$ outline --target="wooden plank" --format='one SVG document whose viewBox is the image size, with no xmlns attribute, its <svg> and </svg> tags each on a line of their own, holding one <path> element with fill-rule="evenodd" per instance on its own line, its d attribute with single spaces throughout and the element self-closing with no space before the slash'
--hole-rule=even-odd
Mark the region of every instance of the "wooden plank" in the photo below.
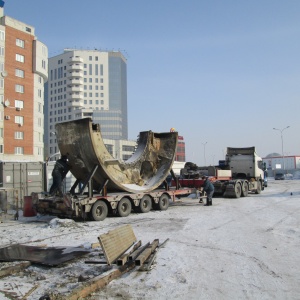
<svg viewBox="0 0 300 300">
<path fill-rule="evenodd" d="M 137 266 L 141 266 L 150 256 L 155 250 L 158 247 L 159 241 L 158 239 L 155 239 L 143 252 L 139 254 L 140 255 L 136 258 L 135 262 Z"/>
<path fill-rule="evenodd" d="M 154 250 L 156 251 L 149 256 L 149 257 L 139 269 L 139 271 L 148 271 L 150 270 L 153 263 L 155 259 L 157 254 L 157 250 Z"/>
<path fill-rule="evenodd" d="M 31 265 L 31 262 L 27 261 L 23 262 L 21 262 L 16 264 L 16 265 L 3 268 L 0 269 L 0 278 L 3 277 L 17 273 Z"/>
<path fill-rule="evenodd" d="M 120 266 L 125 264 L 128 260 L 130 255 L 141 246 L 141 239 L 140 241 L 136 243 L 128 253 L 124 253 L 117 261 L 117 265 L 119 265 Z"/>
<path fill-rule="evenodd" d="M 113 263 L 132 246 L 133 243 L 137 240 L 133 231 L 131 225 L 128 224 L 112 230 L 105 234 L 100 235 L 98 238 L 106 259 L 108 265 L 111 265 Z"/>
<path fill-rule="evenodd" d="M 137 266 L 141 266 L 144 262 L 145 261 L 146 261 L 151 254 L 152 252 L 150 245 L 149 247 L 147 247 L 142 253 L 141 252 L 137 258 L 136 257 L 135 263 Z"/>
<path fill-rule="evenodd" d="M 104 276 L 95 277 L 95 278 L 90 281 L 86 282 L 83 283 L 83 286 L 78 287 L 80 288 L 73 289 L 72 293 L 68 295 L 64 296 L 64 299 L 69 300 L 74 300 L 83 299 L 88 296 L 92 293 L 101 288 L 105 286 L 113 280 L 119 277 L 123 274 L 127 272 L 135 267 L 135 265 L 134 261 L 129 261 L 124 265 Z"/>
<path fill-rule="evenodd" d="M 129 261 L 131 261 L 135 260 L 142 251 L 148 247 L 150 243 L 148 242 L 147 244 L 142 247 L 139 248 L 132 253 L 129 257 Z"/>
</svg>

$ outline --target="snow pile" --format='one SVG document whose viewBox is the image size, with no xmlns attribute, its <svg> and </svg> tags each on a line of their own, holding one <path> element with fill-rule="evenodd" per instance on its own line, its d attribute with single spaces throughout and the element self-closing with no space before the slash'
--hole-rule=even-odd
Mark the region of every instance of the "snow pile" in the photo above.
<svg viewBox="0 0 300 300">
<path fill-rule="evenodd" d="M 64 227 L 71 228 L 77 228 L 79 227 L 77 223 L 73 220 L 69 219 L 63 219 L 55 218 L 51 220 L 50 221 L 48 226 L 51 228 L 62 228 L 60 227 L 66 228 Z"/>
</svg>

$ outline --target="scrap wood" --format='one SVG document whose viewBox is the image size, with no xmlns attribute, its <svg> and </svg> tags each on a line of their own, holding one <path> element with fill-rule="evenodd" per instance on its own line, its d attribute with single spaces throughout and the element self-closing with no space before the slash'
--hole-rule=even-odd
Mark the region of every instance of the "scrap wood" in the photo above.
<svg viewBox="0 0 300 300">
<path fill-rule="evenodd" d="M 164 246 L 169 239 L 169 238 L 162 243 L 157 246 L 154 251 L 148 258 L 144 263 L 139 269 L 139 271 L 148 271 L 150 270 L 152 265 L 156 258 L 158 249 Z"/>
<path fill-rule="evenodd" d="M 135 267 L 135 265 L 134 261 L 129 261 L 124 265 L 104 276 L 102 276 L 96 277 L 89 281 L 84 282 L 83 285 L 73 290 L 71 294 L 68 295 L 63 299 L 68 300 L 72 300 L 83 299 L 88 296 L 92 293 L 99 289 L 104 287 L 105 286 L 113 280 L 119 277 L 125 273 L 129 271 Z"/>
<path fill-rule="evenodd" d="M 22 262 L 15 264 L 17 265 L 5 267 L 0 269 L 0 278 L 3 277 L 11 275 L 16 273 L 26 268 L 31 265 L 31 262 L 27 261 Z"/>
<path fill-rule="evenodd" d="M 147 248 L 142 251 L 136 259 L 135 262 L 137 266 L 141 266 L 149 257 L 154 251 L 157 248 L 159 241 L 158 239 L 155 239 Z"/>
<path fill-rule="evenodd" d="M 142 243 L 140 239 L 136 244 L 134 244 L 132 248 L 128 253 L 123 253 L 125 254 L 121 255 L 117 261 L 117 265 L 124 265 L 128 260 L 130 255 L 140 247 Z"/>
<path fill-rule="evenodd" d="M 150 243 L 148 241 L 148 243 L 134 251 L 135 252 L 131 253 L 129 257 L 129 261 L 134 261 L 139 255 L 142 251 L 148 247 Z"/>
<path fill-rule="evenodd" d="M 154 250 L 156 251 L 149 256 L 149 257 L 139 269 L 139 271 L 149 271 L 155 259 L 157 254 L 157 250 Z"/>
<path fill-rule="evenodd" d="M 128 224 L 112 230 L 105 234 L 99 235 L 98 239 L 103 251 L 108 265 L 110 265 L 113 263 L 131 247 L 137 240 L 133 231 L 131 225 Z"/>
</svg>

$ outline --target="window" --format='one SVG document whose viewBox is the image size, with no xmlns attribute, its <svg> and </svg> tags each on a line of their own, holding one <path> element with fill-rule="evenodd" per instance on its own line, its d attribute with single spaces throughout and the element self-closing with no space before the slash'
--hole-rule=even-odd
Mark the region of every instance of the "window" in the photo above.
<svg viewBox="0 0 300 300">
<path fill-rule="evenodd" d="M 45 57 L 47 54 L 47 48 L 44 46 L 42 46 L 42 53 Z"/>
<path fill-rule="evenodd" d="M 23 63 L 25 62 L 25 57 L 23 55 L 17 54 L 16 55 L 16 61 Z"/>
<path fill-rule="evenodd" d="M 0 31 L 0 40 L 4 41 L 5 39 L 5 32 L 1 30 Z"/>
<path fill-rule="evenodd" d="M 18 124 L 23 125 L 24 123 L 24 117 L 22 116 L 15 116 L 15 123 Z"/>
<path fill-rule="evenodd" d="M 42 113 L 43 111 L 43 107 L 41 103 L 38 103 L 38 112 Z"/>
<path fill-rule="evenodd" d="M 4 79 L 0 79 L 0 88 L 4 88 Z"/>
<path fill-rule="evenodd" d="M 24 78 L 25 71 L 24 73 L 24 71 L 19 69 L 15 69 L 15 76 L 19 77 Z"/>
<path fill-rule="evenodd" d="M 0 138 L 3 138 L 3 128 L 0 128 Z"/>
<path fill-rule="evenodd" d="M 18 108 L 23 109 L 24 107 L 24 101 L 20 100 L 15 100 L 15 107 Z"/>
<path fill-rule="evenodd" d="M 24 86 L 22 85 L 16 84 L 15 87 L 15 91 L 19 93 L 24 93 Z"/>
<path fill-rule="evenodd" d="M 17 37 L 16 41 L 16 45 L 19 47 L 24 48 L 25 47 L 25 43 L 24 40 L 18 39 Z"/>
<path fill-rule="evenodd" d="M 0 144 L 0 153 L 3 154 L 3 144 Z"/>
<path fill-rule="evenodd" d="M 5 52 L 4 51 L 4 47 L 0 47 L 0 56 L 4 56 Z"/>
<path fill-rule="evenodd" d="M 15 139 L 24 139 L 24 132 L 15 132 Z"/>
<path fill-rule="evenodd" d="M 45 69 L 46 69 L 46 61 L 44 60 L 42 60 L 42 68 Z M 55 79 L 56 79 L 56 78 L 55 77 Z"/>
<path fill-rule="evenodd" d="M 14 148 L 15 152 L 14 150 L 15 154 L 21 155 L 24 154 L 24 148 L 22 147 L 16 147 Z"/>
<path fill-rule="evenodd" d="M 123 151 L 132 152 L 136 151 L 135 150 L 135 146 L 125 145 L 123 145 L 122 148 Z"/>
</svg>

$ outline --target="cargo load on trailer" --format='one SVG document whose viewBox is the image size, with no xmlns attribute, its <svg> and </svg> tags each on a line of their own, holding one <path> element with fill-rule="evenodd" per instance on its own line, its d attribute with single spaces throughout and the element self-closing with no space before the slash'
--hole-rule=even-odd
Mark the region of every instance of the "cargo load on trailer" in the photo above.
<svg viewBox="0 0 300 300">
<path fill-rule="evenodd" d="M 175 197 L 192 193 L 192 189 L 171 189 L 166 183 L 166 177 L 171 173 L 177 147 L 178 132 L 156 133 L 150 131 L 140 132 L 136 152 L 126 161 L 122 161 L 111 156 L 104 143 L 101 134 L 99 124 L 94 124 L 90 118 L 55 124 L 58 145 L 61 155 L 67 158 L 69 168 L 76 180 L 69 192 L 62 195 L 42 195 L 37 193 L 33 195 L 37 212 L 44 214 L 51 214 L 60 216 L 89 218 L 93 220 L 102 220 L 111 212 L 123 217 L 128 215 L 132 209 L 142 212 L 147 212 L 153 208 L 161 210 L 167 209 L 169 205 L 169 200 L 174 200 Z"/>
</svg>

